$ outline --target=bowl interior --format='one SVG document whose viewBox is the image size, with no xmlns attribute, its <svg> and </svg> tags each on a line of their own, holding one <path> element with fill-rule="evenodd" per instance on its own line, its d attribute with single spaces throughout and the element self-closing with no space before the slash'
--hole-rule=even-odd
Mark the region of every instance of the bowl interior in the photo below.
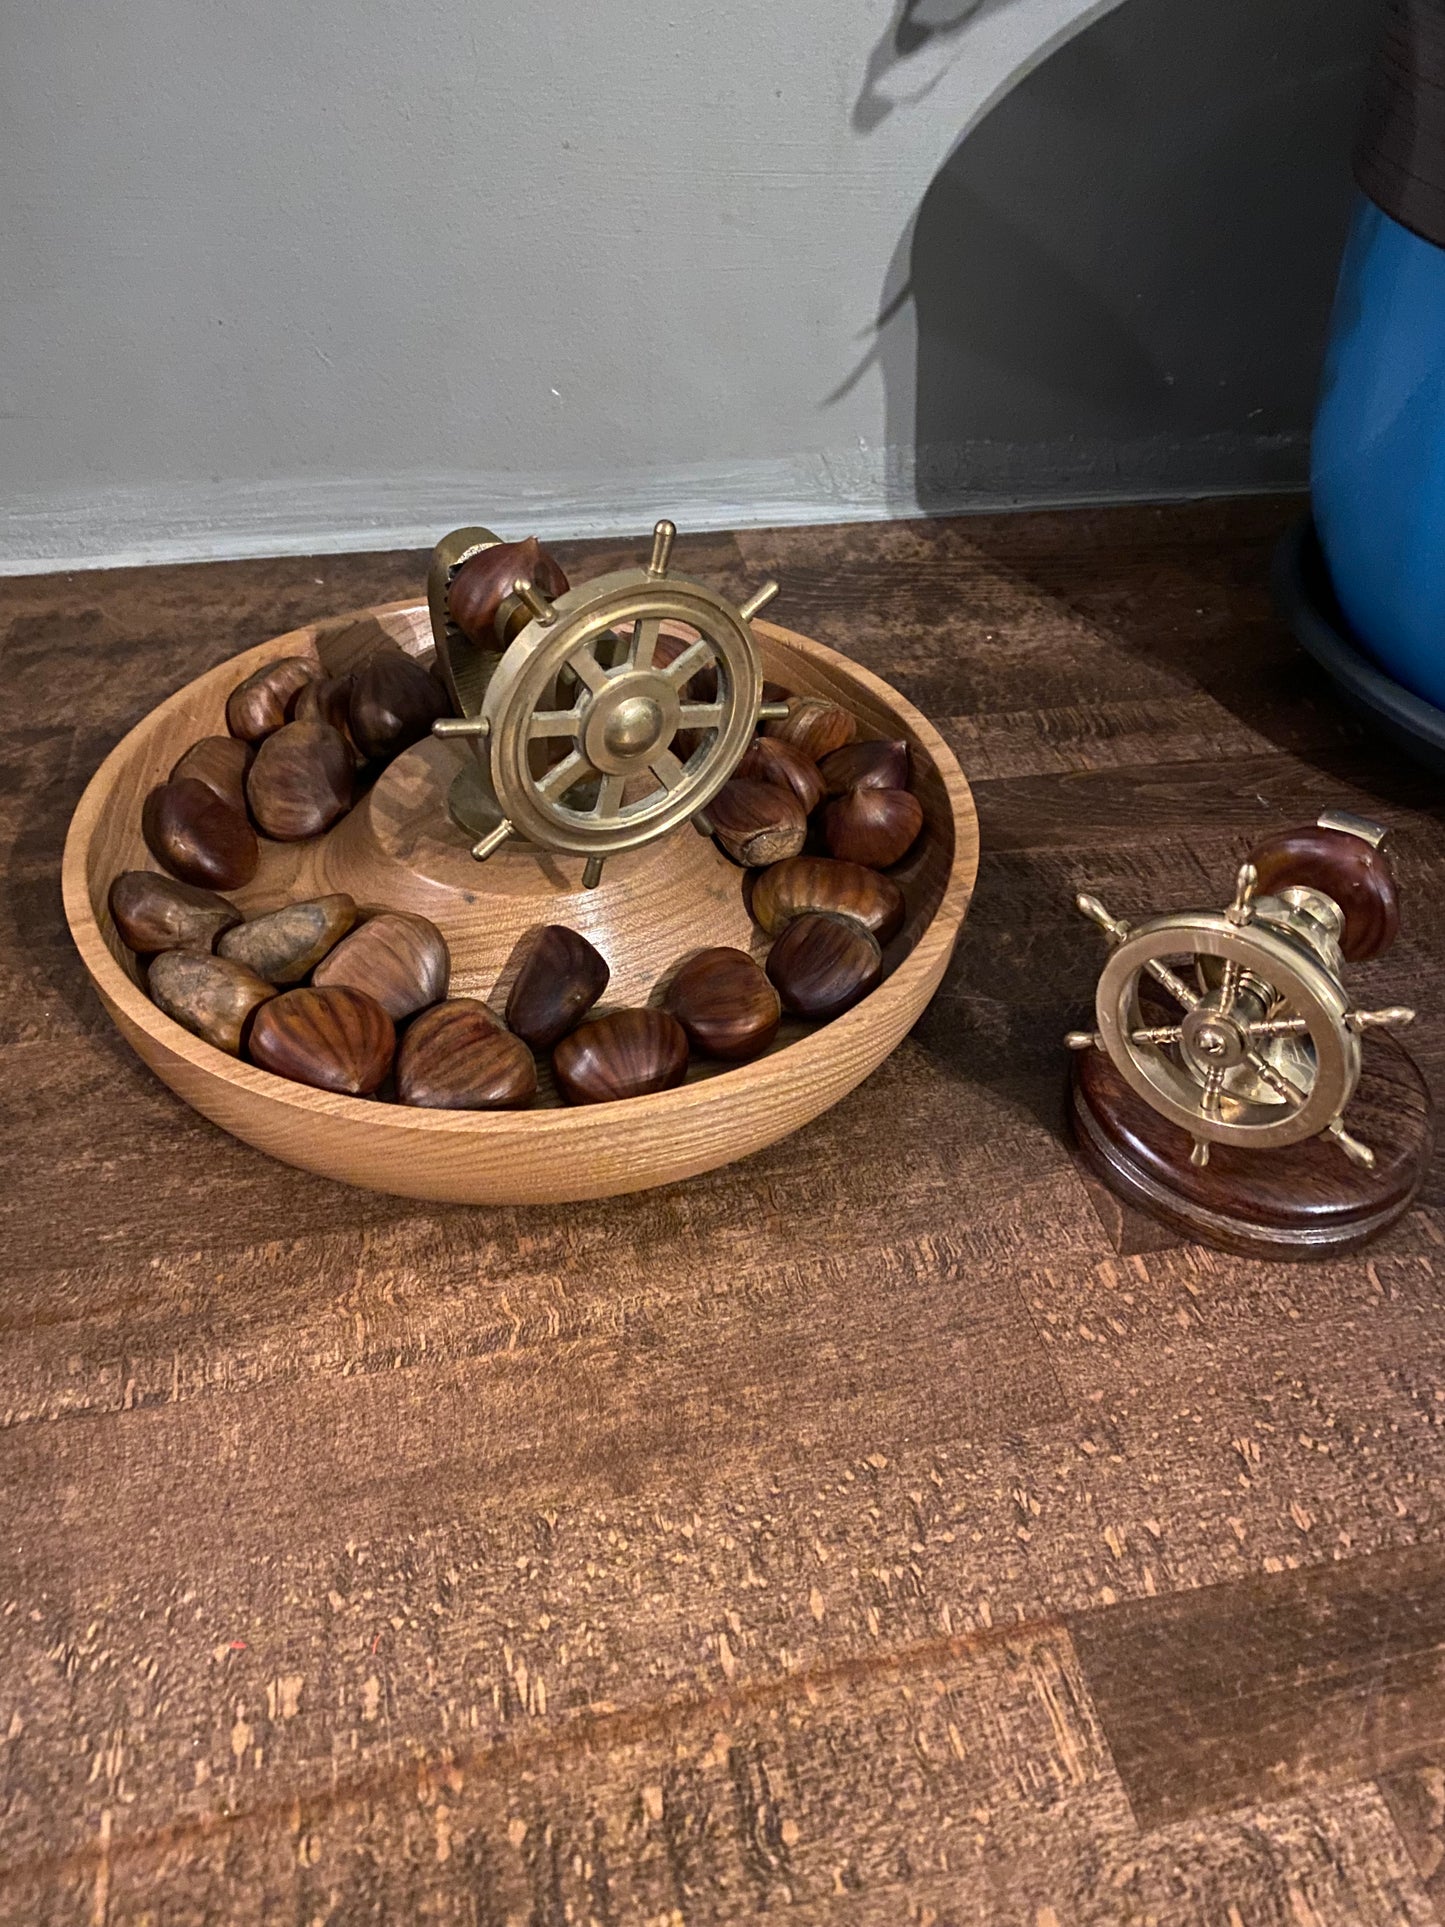
<svg viewBox="0 0 1445 1927">
<path fill-rule="evenodd" d="M 512 844 L 480 866 L 445 810 L 446 790 L 467 748 L 428 740 L 396 759 L 341 823 L 325 836 L 300 845 L 262 841 L 258 874 L 247 887 L 227 894 L 247 914 L 326 891 L 347 890 L 363 907 L 414 910 L 436 922 L 447 938 L 453 961 L 452 994 L 481 997 L 500 1011 L 530 934 L 547 922 L 565 923 L 587 935 L 608 961 L 613 976 L 599 1009 L 659 1001 L 674 970 L 699 948 L 726 943 L 764 956 L 768 942 L 747 913 L 744 872 L 688 824 L 649 846 L 608 859 L 600 888 L 583 890 L 581 859 L 557 858 Z M 108 798 L 85 853 L 86 891 L 96 926 L 116 963 L 142 989 L 144 972 L 117 936 L 106 905 L 110 883 L 124 869 L 156 867 L 140 834 L 143 797 L 199 737 L 225 733 L 225 699 L 237 683 L 267 660 L 291 654 L 314 658 L 330 674 L 346 673 L 382 644 L 396 644 L 425 662 L 433 654 L 425 606 L 401 604 L 325 622 L 274 639 L 210 672 L 159 707 L 125 740 L 106 767 Z M 955 864 L 955 812 L 932 730 L 886 686 L 807 641 L 760 621 L 754 625 L 765 675 L 795 693 L 830 696 L 856 715 L 863 737 L 905 737 L 912 747 L 912 786 L 924 808 L 924 831 L 895 876 L 905 894 L 905 924 L 884 955 L 889 974 L 908 955 L 937 912 Z M 789 1021 L 780 1030 L 774 1054 L 816 1027 Z M 689 1069 L 690 1083 L 723 1074 L 726 1067 L 698 1062 Z M 559 1102 L 544 1069 L 540 1105 Z"/>
</svg>

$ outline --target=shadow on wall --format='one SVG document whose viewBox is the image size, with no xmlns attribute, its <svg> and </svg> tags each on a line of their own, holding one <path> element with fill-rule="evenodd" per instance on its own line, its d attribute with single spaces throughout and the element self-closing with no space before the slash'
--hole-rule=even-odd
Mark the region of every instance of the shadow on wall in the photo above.
<svg viewBox="0 0 1445 1927">
<path fill-rule="evenodd" d="M 1364 70 L 1378 22 L 1375 0 L 1126 0 L 1029 72 L 963 140 L 937 173 L 889 267 L 873 353 L 885 377 L 889 448 L 914 450 L 914 474 L 898 476 L 896 506 L 940 510 L 1008 496 L 1097 498 L 1305 484 L 1308 436 L 1330 303 L 1351 196 L 1348 160 Z M 942 0 L 907 0 L 872 57 L 853 119 L 863 133 L 907 97 L 882 90 L 908 52 L 941 34 L 962 36 L 952 60 L 967 59 L 967 28 L 994 0 L 945 8 Z M 916 361 L 904 311 L 911 301 L 917 320 Z"/>
<path fill-rule="evenodd" d="M 964 29 L 988 14 L 1010 4 L 1010 0 L 899 0 L 895 17 L 871 53 L 851 118 L 855 131 L 867 134 L 898 107 L 915 104 L 926 98 L 947 75 L 947 64 L 940 65 L 924 80 L 908 82 L 906 64 L 927 48 L 944 55 L 949 43 L 961 35 Z M 901 73 L 904 77 L 904 91 L 895 98 L 888 83 Z"/>
</svg>

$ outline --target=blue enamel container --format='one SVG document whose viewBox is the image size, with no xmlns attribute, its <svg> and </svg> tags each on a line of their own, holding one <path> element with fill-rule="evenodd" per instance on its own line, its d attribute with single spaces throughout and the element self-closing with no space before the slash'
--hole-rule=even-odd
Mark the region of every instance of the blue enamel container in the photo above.
<svg viewBox="0 0 1445 1927">
<path fill-rule="evenodd" d="M 1316 526 L 1339 604 L 1356 636 L 1390 675 L 1426 700 L 1445 709 L 1445 250 L 1407 228 L 1362 195 L 1355 212 L 1340 275 L 1312 448 L 1311 487 Z"/>
</svg>

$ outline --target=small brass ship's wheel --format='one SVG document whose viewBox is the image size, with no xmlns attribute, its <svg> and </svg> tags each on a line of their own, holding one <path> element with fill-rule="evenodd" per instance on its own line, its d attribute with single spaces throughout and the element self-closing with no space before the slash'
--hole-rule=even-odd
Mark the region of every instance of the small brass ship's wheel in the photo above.
<svg viewBox="0 0 1445 1927">
<path fill-rule="evenodd" d="M 1409 1009 L 1355 1010 L 1342 981 L 1346 913 L 1325 890 L 1282 877 L 1278 894 L 1259 893 L 1259 869 L 1252 860 L 1240 867 L 1233 901 L 1222 913 L 1204 909 L 1152 917 L 1135 926 L 1113 917 L 1094 897 L 1079 896 L 1076 907 L 1102 929 L 1113 947 L 1098 981 L 1095 1003 L 1096 1031 L 1069 1033 L 1071 1048 L 1103 1050 L 1125 1083 L 1157 1112 L 1193 1137 L 1192 1163 L 1207 1164 L 1211 1143 L 1261 1150 L 1280 1149 L 1324 1133 L 1357 1164 L 1373 1166 L 1375 1154 L 1346 1130 L 1341 1115 L 1359 1084 L 1363 1031 L 1410 1021 Z M 1322 823 L 1327 835 L 1364 842 L 1362 830 L 1341 831 Z M 1357 820 L 1334 813 L 1335 823 Z"/>
<path fill-rule="evenodd" d="M 761 670 L 749 622 L 778 588 L 771 581 L 740 607 L 690 578 L 668 572 L 674 525 L 658 523 L 649 566 L 610 573 L 548 599 L 527 579 L 518 579 L 497 617 L 500 651 L 481 670 L 454 629 L 439 634 L 465 714 L 437 724 L 438 736 L 473 738 L 486 780 L 480 803 L 452 809 L 478 837 L 473 854 L 482 860 L 513 836 L 540 848 L 587 859 L 584 881 L 595 885 L 606 856 L 643 845 L 691 818 L 706 828 L 705 807 L 732 774 L 763 715 Z"/>
<path fill-rule="evenodd" d="M 1322 966 L 1265 927 L 1242 929 L 1218 913 L 1196 912 L 1152 918 L 1123 938 L 1105 965 L 1096 994 L 1096 1016 L 1106 1047 L 1126 1080 L 1161 1113 L 1196 1136 L 1258 1149 L 1279 1148 L 1324 1131 L 1347 1103 L 1359 1074 L 1359 1040 L 1346 1026 L 1350 1000 Z M 1162 1003 L 1172 1021 L 1149 1023 Z M 1152 1009 L 1141 1006 L 1146 987 Z"/>
</svg>

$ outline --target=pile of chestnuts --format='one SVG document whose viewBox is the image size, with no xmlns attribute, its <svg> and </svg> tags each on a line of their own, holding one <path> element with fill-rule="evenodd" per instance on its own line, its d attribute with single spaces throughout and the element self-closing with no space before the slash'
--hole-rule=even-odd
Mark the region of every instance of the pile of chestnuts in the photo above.
<svg viewBox="0 0 1445 1927">
<path fill-rule="evenodd" d="M 260 668 L 233 690 L 226 705 L 227 735 L 204 738 L 189 748 L 145 800 L 141 824 L 148 849 L 172 878 L 210 890 L 239 889 L 253 880 L 259 863 L 258 835 L 287 843 L 319 836 L 341 818 L 384 765 L 425 736 L 449 707 L 445 689 L 433 674 L 394 644 L 377 649 L 353 674 L 329 678 L 318 663 L 299 657 L 279 658 Z"/>
<path fill-rule="evenodd" d="M 691 958 L 675 976 L 662 1007 L 626 1008 L 590 1015 L 610 980 L 609 964 L 585 937 L 562 925 L 545 926 L 531 938 L 507 996 L 504 1022 L 477 998 L 447 996 L 452 962 L 442 932 L 420 915 L 382 910 L 363 917 L 344 892 L 294 903 L 246 919 L 224 896 L 150 871 L 128 871 L 115 879 L 108 900 L 117 933 L 146 963 L 149 995 L 168 1016 L 221 1050 L 293 1081 L 348 1096 L 387 1096 L 412 1106 L 477 1110 L 523 1108 L 538 1096 L 538 1060 L 550 1054 L 555 1086 L 570 1104 L 596 1103 L 670 1088 L 684 1081 L 692 1053 L 729 1062 L 757 1055 L 771 1043 L 782 1015 L 779 994 L 758 965 L 740 950 L 714 949 Z"/>
<path fill-rule="evenodd" d="M 448 705 L 436 676 L 396 647 L 384 646 L 351 675 L 333 678 L 305 658 L 276 659 L 238 685 L 226 705 L 228 735 L 199 740 L 144 801 L 144 841 L 165 872 L 127 871 L 112 884 L 108 905 L 118 934 L 144 963 L 150 996 L 165 1013 L 211 1044 L 270 1072 L 326 1091 L 444 1109 L 521 1109 L 537 1099 L 542 1063 L 565 1102 L 590 1105 L 677 1087 L 695 1058 L 737 1064 L 765 1053 L 785 1016 L 824 1022 L 851 1008 L 882 980 L 885 948 L 904 926 L 905 897 L 891 870 L 911 853 L 924 826 L 905 741 L 859 740 L 854 716 L 826 697 L 788 696 L 786 717 L 766 723 L 706 812 L 717 843 L 746 871 L 751 916 L 770 943 L 763 965 L 742 949 L 715 946 L 685 958 L 644 1007 L 597 1010 L 611 977 L 608 962 L 582 934 L 558 924 L 536 931 L 520 960 L 501 1018 L 477 998 L 448 996 L 452 964 L 443 932 L 421 915 L 381 909 L 364 913 L 342 892 L 286 905 L 248 918 L 221 892 L 249 884 L 259 867 L 259 836 L 292 842 L 328 831 L 387 761 L 425 736 Z M 472 598 L 492 607 L 506 570 L 464 584 Z M 658 655 L 682 645 L 662 637 Z"/>
<path fill-rule="evenodd" d="M 874 988 L 883 975 L 883 949 L 903 926 L 905 905 L 901 886 L 886 872 L 906 859 L 923 830 L 923 807 L 909 788 L 910 750 L 902 740 L 859 740 L 853 715 L 825 697 L 792 697 L 786 718 L 769 722 L 748 747 L 734 775 L 708 806 L 716 840 L 733 859 L 751 870 L 751 915 L 772 942 L 765 971 L 789 1014 L 813 1020 L 836 1018 Z"/>
</svg>

